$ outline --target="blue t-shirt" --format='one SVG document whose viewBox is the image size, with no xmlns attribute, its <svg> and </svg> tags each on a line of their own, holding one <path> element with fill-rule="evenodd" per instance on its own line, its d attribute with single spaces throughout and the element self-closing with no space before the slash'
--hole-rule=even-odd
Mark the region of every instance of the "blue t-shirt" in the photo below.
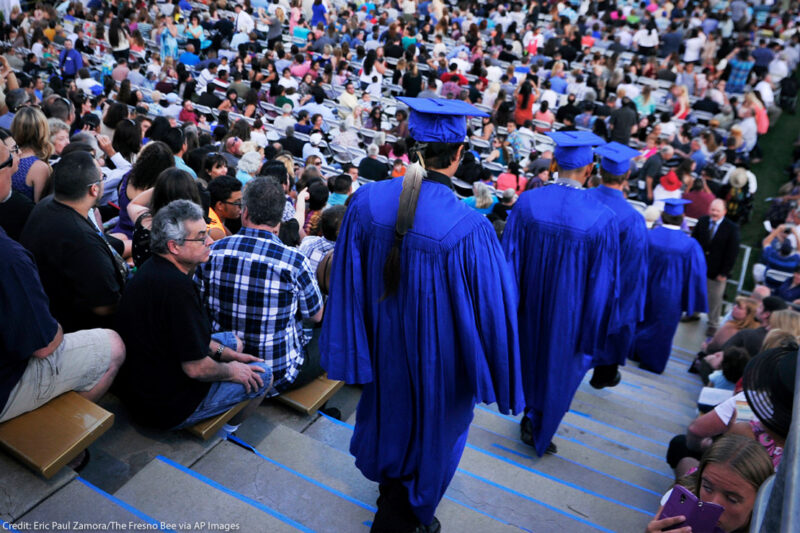
<svg viewBox="0 0 800 533">
<path fill-rule="evenodd" d="M 50 313 L 48 296 L 44 292 L 32 254 L 11 238 L 0 228 L 0 277 L 0 328 L 0 412 L 4 408 L 11 392 L 23 374 L 30 358 L 34 352 L 48 345 L 54 338 L 57 332 L 58 324 Z"/>
</svg>

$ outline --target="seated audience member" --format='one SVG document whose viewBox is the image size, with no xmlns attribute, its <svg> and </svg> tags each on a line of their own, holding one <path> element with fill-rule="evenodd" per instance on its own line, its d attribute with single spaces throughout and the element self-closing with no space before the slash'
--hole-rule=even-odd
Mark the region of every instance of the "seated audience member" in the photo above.
<svg viewBox="0 0 800 533">
<path fill-rule="evenodd" d="M 725 508 L 716 526 L 725 533 L 747 531 L 758 490 L 762 483 L 773 474 L 773 467 L 768 455 L 756 441 L 739 435 L 726 435 L 718 440 L 706 451 L 694 472 L 680 479 L 678 483 L 691 491 L 700 501 L 718 504 Z M 658 519 L 659 515 L 671 492 L 670 490 L 661 500 L 661 505 L 654 518 L 647 526 L 646 532 L 657 532 L 664 531 L 683 522 L 685 517 L 681 516 Z M 692 528 L 677 529 L 688 533 Z"/>
<path fill-rule="evenodd" d="M 211 240 L 207 233 L 202 208 L 189 200 L 176 200 L 158 211 L 152 221 L 151 236 L 152 257 L 142 266 L 126 289 L 117 316 L 117 328 L 128 349 L 128 358 L 120 372 L 118 393 L 138 423 L 164 429 L 179 429 L 219 414 L 245 400 L 253 400 L 224 429 L 230 433 L 258 406 L 272 383 L 270 368 L 256 357 L 241 352 L 240 341 L 231 333 L 212 334 L 211 325 L 190 274 L 208 258 Z"/>
<path fill-rule="evenodd" d="M 316 272 L 319 264 L 325 255 L 334 249 L 335 244 L 344 215 L 346 209 L 344 205 L 337 205 L 325 209 L 322 213 L 320 223 L 322 234 L 321 236 L 308 236 L 303 239 L 298 250 L 308 259 L 312 272 Z"/>
<path fill-rule="evenodd" d="M 696 464 L 696 460 L 700 458 L 704 449 L 710 445 L 712 439 L 724 433 L 734 425 L 737 402 L 746 402 L 746 397 L 743 391 L 739 390 L 734 396 L 716 406 L 713 410 L 698 417 L 689 426 L 685 434 L 675 436 L 670 442 L 666 457 L 668 464 L 674 469 L 678 470 L 679 477 L 684 472 Z M 796 336 L 784 331 L 773 329 L 768 333 L 760 350 L 765 353 L 776 350 L 796 353 L 798 349 L 798 341 Z M 694 458 L 695 462 L 681 460 L 688 457 Z"/>
<path fill-rule="evenodd" d="M 112 249 L 105 237 L 89 219 L 89 212 L 103 195 L 103 181 L 100 169 L 91 155 L 83 151 L 74 151 L 62 157 L 54 171 L 54 196 L 43 199 L 32 212 L 21 236 L 21 243 L 33 253 L 45 291 L 50 300 L 50 308 L 53 315 L 63 326 L 65 333 L 110 325 L 122 292 L 127 273 L 126 266 L 119 255 Z"/>
<path fill-rule="evenodd" d="M 784 224 L 779 224 L 762 242 L 762 253 L 760 262 L 753 265 L 753 276 L 757 283 L 765 282 L 766 269 L 771 269 L 791 273 L 800 266 L 800 255 L 796 248 L 798 238 L 797 228 Z M 774 281 L 767 281 L 768 284 L 773 282 L 772 288 L 775 288 Z"/>
<path fill-rule="evenodd" d="M 463 203 L 473 209 L 484 215 L 487 215 L 491 213 L 494 206 L 498 201 L 494 193 L 493 189 L 481 182 L 477 182 L 473 184 L 473 196 L 462 199 Z"/>
<path fill-rule="evenodd" d="M 328 207 L 340 205 L 344 205 L 352 191 L 352 179 L 350 175 L 346 174 L 341 174 L 333 178 L 333 185 L 331 194 L 329 196 L 327 204 Z"/>
<path fill-rule="evenodd" d="M 202 204 L 199 188 L 199 182 L 195 180 L 185 171 L 172 167 L 160 172 L 155 181 L 155 186 L 139 194 L 128 206 L 127 211 L 131 219 L 135 221 L 132 243 L 132 258 L 136 266 L 140 267 L 151 256 L 150 243 L 150 231 L 152 219 L 160 209 L 175 200 L 181 199 L 190 200 L 198 205 Z"/>
<path fill-rule="evenodd" d="M 781 298 L 789 304 L 796 304 L 800 303 L 800 264 L 794 270 L 792 276 L 788 278 L 778 287 L 772 291 L 773 295 Z"/>
<path fill-rule="evenodd" d="M 788 305 L 781 299 L 777 297 L 771 296 L 763 299 L 757 311 L 757 316 L 762 327 L 741 330 L 730 338 L 722 347 L 723 350 L 731 346 L 745 347 L 752 357 L 760 351 L 761 345 L 767 333 L 768 327 L 771 323 L 770 317 L 775 312 L 787 309 Z"/>
<path fill-rule="evenodd" d="M 502 221 L 506 221 L 511 210 L 515 204 L 518 197 L 513 188 L 506 188 L 499 202 L 495 203 L 490 214 L 488 216 L 489 220 L 493 222 L 498 220 Z"/>
<path fill-rule="evenodd" d="M 43 288 L 31 253 L 7 236 L 4 230 L 0 229 L 0 301 L 0 370 L 0 423 L 37 408 L 64 392 L 75 390 L 91 401 L 98 401 L 108 389 L 125 357 L 125 348 L 119 336 L 111 330 L 93 329 L 64 334 L 62 327 L 52 315 L 48 307 L 48 298 Z M 10 176 L 3 172 L 0 176 L 0 197 L 10 189 Z M 0 159 L 8 159 L 9 153 L 6 147 L 0 143 Z"/>
<path fill-rule="evenodd" d="M 195 271 L 195 277 L 211 317 L 212 325 L 217 328 L 229 328 L 244 341 L 245 350 L 262 358 L 270 369 L 275 381 L 273 394 L 303 385 L 321 374 L 318 349 L 314 354 L 307 351 L 300 317 L 317 322 L 322 318 L 322 299 L 314 272 L 305 258 L 298 250 L 285 246 L 278 237 L 285 201 L 283 189 L 277 181 L 269 178 L 257 177 L 245 186 L 243 196 L 242 230 L 235 235 L 212 244 L 210 259 Z"/>
<path fill-rule="evenodd" d="M 12 183 L 12 175 L 18 171 L 19 159 L 12 150 L 18 150 L 16 143 L 8 131 L 0 128 L 0 152 L 0 200 L 0 226 L 13 240 L 19 240 L 23 228 L 35 204 L 25 195 L 13 190 Z"/>
<path fill-rule="evenodd" d="M 237 220 L 241 217 L 242 195 L 242 184 L 238 179 L 227 176 L 221 176 L 208 184 L 208 190 L 210 197 L 210 207 L 207 215 L 211 221 L 208 225 L 209 236 L 216 241 L 232 234 L 225 224 L 226 220 Z"/>
<path fill-rule="evenodd" d="M 362 158 L 358 167 L 358 175 L 361 177 L 371 181 L 376 181 L 388 179 L 391 168 L 387 163 L 382 162 L 377 159 L 380 149 L 378 145 L 374 144 L 370 144 L 367 148 L 368 157 Z"/>
<path fill-rule="evenodd" d="M 709 363 L 714 370 L 704 380 L 704 386 L 724 389 L 734 391 L 737 383 L 742 376 L 745 366 L 751 358 L 745 349 L 737 347 L 731 347 L 722 352 L 716 353 L 709 357 L 715 357 Z"/>
<path fill-rule="evenodd" d="M 757 300 L 740 296 L 736 298 L 732 313 L 731 319 L 725 322 L 714 335 L 708 343 L 704 343 L 703 350 L 707 353 L 712 353 L 717 351 L 732 337 L 741 330 L 758 328 L 759 324 L 756 314 L 758 310 L 759 303 Z"/>
</svg>

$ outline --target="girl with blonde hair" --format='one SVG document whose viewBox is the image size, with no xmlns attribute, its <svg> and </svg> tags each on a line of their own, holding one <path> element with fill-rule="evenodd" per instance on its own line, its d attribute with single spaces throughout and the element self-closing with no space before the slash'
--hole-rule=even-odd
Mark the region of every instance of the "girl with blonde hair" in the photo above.
<svg viewBox="0 0 800 533">
<path fill-rule="evenodd" d="M 759 302 L 754 299 L 740 296 L 736 298 L 734 307 L 732 313 L 732 318 L 723 324 L 707 344 L 702 349 L 707 353 L 712 353 L 722 350 L 722 346 L 734 335 L 740 331 L 746 329 L 754 329 L 760 326 L 757 317 L 757 311 Z"/>
<path fill-rule="evenodd" d="M 12 176 L 12 188 L 36 203 L 41 199 L 48 183 L 51 169 L 47 162 L 54 151 L 50 139 L 50 131 L 47 119 L 39 109 L 25 106 L 18 109 L 11 124 L 11 134 L 18 146 L 19 168 Z"/>
<path fill-rule="evenodd" d="M 796 339 L 800 338 L 800 313 L 790 309 L 787 309 L 774 312 L 770 315 L 769 324 L 769 330 L 778 329 L 793 335 Z"/>
</svg>

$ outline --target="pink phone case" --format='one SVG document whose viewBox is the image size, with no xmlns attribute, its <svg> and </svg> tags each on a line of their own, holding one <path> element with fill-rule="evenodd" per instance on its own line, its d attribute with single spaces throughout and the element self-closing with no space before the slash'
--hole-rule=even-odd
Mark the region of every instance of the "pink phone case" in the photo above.
<svg viewBox="0 0 800 533">
<path fill-rule="evenodd" d="M 702 502 L 684 486 L 676 485 L 673 490 L 658 519 L 682 515 L 686 517 L 686 521 L 671 527 L 667 529 L 676 529 L 690 525 L 693 533 L 719 533 L 723 531 L 716 525 L 725 508 L 714 503 Z"/>
</svg>

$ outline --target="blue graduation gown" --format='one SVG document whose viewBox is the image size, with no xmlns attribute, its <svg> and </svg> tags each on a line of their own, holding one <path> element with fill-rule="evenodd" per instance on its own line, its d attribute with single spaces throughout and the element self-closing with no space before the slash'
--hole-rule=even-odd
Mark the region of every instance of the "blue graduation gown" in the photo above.
<svg viewBox="0 0 800 533">
<path fill-rule="evenodd" d="M 510 214 L 503 236 L 503 246 L 515 276 L 519 281 L 520 300 L 519 313 L 520 342 L 527 413 L 532 422 L 536 452 L 541 456 L 551 441 L 585 373 L 591 365 L 591 354 L 604 347 L 606 338 L 616 322 L 619 275 L 619 232 L 614 213 L 584 190 L 562 185 L 549 185 L 522 194 Z"/>
<path fill-rule="evenodd" d="M 517 333 L 517 292 L 494 230 L 486 219 L 459 201 L 445 182 L 423 181 L 413 228 L 404 238 L 401 251 L 403 273 L 397 293 L 381 301 L 384 291 L 383 268 L 393 241 L 402 178 L 368 184 L 355 192 L 344 218 L 334 252 L 330 288 L 320 340 L 321 362 L 331 379 L 364 384 L 350 447 L 358 468 L 373 482 L 402 479 L 408 489 L 411 506 L 422 523 L 429 524 L 461 458 L 475 402 L 497 403 L 503 413 L 517 413 L 524 407 Z"/>
<path fill-rule="evenodd" d="M 682 312 L 690 314 L 707 311 L 706 265 L 703 252 L 698 242 L 676 227 L 662 227 L 651 229 L 648 235 L 648 275 L 647 294 L 644 320 L 638 325 L 635 342 L 635 351 L 643 366 L 660 374 L 665 368 L 671 351 L 672 341 L 678 326 Z"/>
<path fill-rule="evenodd" d="M 616 214 L 620 236 L 620 282 L 619 309 L 617 325 L 606 341 L 606 348 L 593 353 L 593 366 L 617 364 L 623 365 L 632 351 L 636 325 L 644 318 L 644 313 L 647 279 L 647 228 L 644 218 L 624 197 L 620 191 L 602 185 L 589 191 L 592 196 L 610 208 Z"/>
</svg>

